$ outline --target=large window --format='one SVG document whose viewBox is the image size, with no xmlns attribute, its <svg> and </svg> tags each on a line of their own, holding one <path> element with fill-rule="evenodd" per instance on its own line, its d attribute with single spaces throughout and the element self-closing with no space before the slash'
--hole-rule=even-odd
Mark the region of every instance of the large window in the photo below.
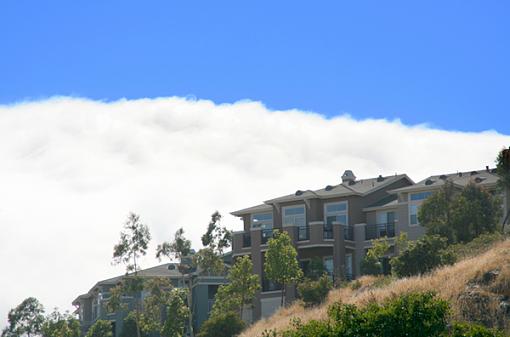
<svg viewBox="0 0 510 337">
<path fill-rule="evenodd" d="M 271 213 L 259 213 L 257 214 L 253 214 L 251 218 L 251 228 L 272 229 L 273 227 L 273 214 Z"/>
<path fill-rule="evenodd" d="M 297 206 L 288 206 L 283 208 L 283 215 L 282 224 L 284 225 L 306 226 L 306 218 L 305 207 L 304 205 L 301 205 Z"/>
<path fill-rule="evenodd" d="M 409 224 L 412 225 L 419 225 L 418 216 L 418 212 L 419 208 L 424 200 L 430 196 L 433 192 L 429 191 L 425 191 L 427 192 L 423 192 L 413 193 L 409 195 Z"/>
<path fill-rule="evenodd" d="M 332 256 L 328 257 L 324 257 L 324 268 L 325 268 L 327 273 L 329 276 L 333 276 L 334 271 L 334 267 L 333 258 Z"/>
<path fill-rule="evenodd" d="M 418 225 L 418 220 L 417 216 L 418 212 L 418 205 L 413 204 L 409 206 L 410 224 L 413 225 Z"/>
<path fill-rule="evenodd" d="M 433 193 L 430 191 L 426 191 L 428 192 L 424 192 L 414 193 L 410 195 L 410 200 L 412 201 L 416 201 L 423 200 L 430 196 Z"/>
<path fill-rule="evenodd" d="M 333 222 L 338 222 L 347 226 L 348 222 L 347 207 L 347 202 L 346 202 L 329 203 L 325 204 L 324 211 L 325 220 L 324 225 L 324 239 L 333 239 Z"/>
</svg>

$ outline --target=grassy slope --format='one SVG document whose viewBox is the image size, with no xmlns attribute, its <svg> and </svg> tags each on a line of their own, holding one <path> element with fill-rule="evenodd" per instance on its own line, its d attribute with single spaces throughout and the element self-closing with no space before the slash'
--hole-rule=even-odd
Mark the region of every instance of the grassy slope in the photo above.
<svg viewBox="0 0 510 337">
<path fill-rule="evenodd" d="M 471 315 L 479 312 L 483 319 L 493 319 L 500 314 L 496 313 L 499 307 L 501 296 L 510 296 L 510 239 L 494 245 L 490 250 L 477 256 L 463 260 L 452 266 L 441 268 L 430 274 L 423 276 L 399 279 L 382 286 L 376 286 L 378 280 L 373 277 L 364 277 L 359 280 L 363 286 L 355 291 L 349 287 L 333 290 L 324 305 L 310 309 L 305 309 L 297 303 L 287 308 L 280 310 L 267 319 L 259 321 L 243 333 L 239 337 L 259 337 L 264 329 L 282 329 L 288 326 L 291 318 L 298 317 L 304 321 L 326 318 L 327 307 L 331 304 L 338 301 L 360 305 L 372 300 L 381 301 L 393 295 L 413 291 L 434 291 L 441 297 L 448 300 L 452 304 L 453 314 L 453 319 L 462 320 L 466 315 L 462 313 L 466 311 Z M 476 284 L 473 289 L 476 293 L 489 299 L 485 305 L 479 305 L 479 301 L 465 303 L 465 295 L 468 284 L 473 284 L 473 279 Z M 496 279 L 487 284 L 480 281 L 486 273 L 494 270 L 500 271 Z M 506 330 L 510 332 L 509 328 L 506 323 Z M 507 323 L 507 316 L 503 319 Z"/>
</svg>

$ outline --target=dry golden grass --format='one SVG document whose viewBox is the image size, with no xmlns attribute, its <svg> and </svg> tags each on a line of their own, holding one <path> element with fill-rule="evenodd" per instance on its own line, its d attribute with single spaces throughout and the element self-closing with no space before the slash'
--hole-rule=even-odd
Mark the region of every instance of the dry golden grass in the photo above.
<svg viewBox="0 0 510 337">
<path fill-rule="evenodd" d="M 488 251 L 478 256 L 463 260 L 452 266 L 441 268 L 428 275 L 395 280 L 387 285 L 380 287 L 373 287 L 376 277 L 364 277 L 359 279 L 362 286 L 356 290 L 349 287 L 342 288 L 331 291 L 326 302 L 317 308 L 306 309 L 297 303 L 286 308 L 280 310 L 267 319 L 260 320 L 240 335 L 240 337 L 260 337 L 262 332 L 266 329 L 274 329 L 281 330 L 288 327 L 291 318 L 299 318 L 304 321 L 315 319 L 323 319 L 327 317 L 327 307 L 337 301 L 358 305 L 363 305 L 371 300 L 382 301 L 391 296 L 409 292 L 424 291 L 434 291 L 442 298 L 451 302 L 454 319 L 462 319 L 459 297 L 465 290 L 469 282 L 480 277 L 491 270 L 499 270 L 500 274 L 492 286 L 492 291 L 498 294 L 510 292 L 510 239 L 496 244 Z"/>
</svg>

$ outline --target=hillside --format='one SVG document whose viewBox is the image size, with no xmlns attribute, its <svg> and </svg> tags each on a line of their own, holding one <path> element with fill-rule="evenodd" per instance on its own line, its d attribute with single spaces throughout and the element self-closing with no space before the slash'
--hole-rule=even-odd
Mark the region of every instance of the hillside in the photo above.
<svg viewBox="0 0 510 337">
<path fill-rule="evenodd" d="M 330 304 L 339 301 L 358 305 L 362 305 L 372 300 L 381 301 L 391 296 L 413 291 L 435 291 L 440 297 L 449 301 L 452 305 L 454 320 L 464 320 L 477 321 L 486 325 L 503 329 L 510 335 L 510 239 L 498 243 L 480 255 L 465 259 L 452 266 L 445 267 L 425 276 L 414 277 L 395 280 L 388 283 L 385 279 L 373 277 L 364 277 L 360 279 L 356 286 L 349 286 L 331 291 L 325 305 L 310 309 L 305 309 L 297 303 L 277 312 L 269 318 L 258 322 L 243 333 L 240 337 L 260 337 L 262 332 L 266 329 L 283 329 L 288 326 L 291 318 L 300 318 L 304 321 L 326 318 L 326 309 Z"/>
</svg>

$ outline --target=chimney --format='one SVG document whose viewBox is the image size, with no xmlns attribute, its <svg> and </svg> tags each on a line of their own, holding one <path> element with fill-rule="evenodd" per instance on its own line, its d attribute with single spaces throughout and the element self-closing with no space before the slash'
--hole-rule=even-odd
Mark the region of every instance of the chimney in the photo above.
<svg viewBox="0 0 510 337">
<path fill-rule="evenodd" d="M 489 166 L 486 166 L 486 172 L 489 172 Z"/>
<path fill-rule="evenodd" d="M 342 181 L 342 183 L 346 183 L 355 182 L 356 178 L 354 174 L 351 170 L 346 170 L 341 177 Z"/>
</svg>

